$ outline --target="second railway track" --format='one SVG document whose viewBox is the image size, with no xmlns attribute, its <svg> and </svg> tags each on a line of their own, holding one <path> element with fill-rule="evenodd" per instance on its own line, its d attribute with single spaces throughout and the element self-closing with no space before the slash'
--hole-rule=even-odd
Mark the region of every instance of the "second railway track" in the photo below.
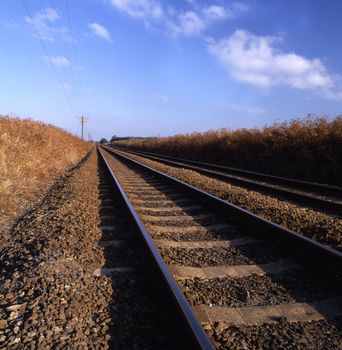
<svg viewBox="0 0 342 350">
<path fill-rule="evenodd" d="M 124 149 L 124 151 L 143 157 L 160 162 L 167 165 L 189 169 L 211 177 L 226 181 L 232 184 L 278 197 L 306 206 L 341 216 L 342 214 L 342 189 L 336 186 L 325 185 L 292 179 L 279 177 L 260 173 L 200 162 L 145 152 L 141 152 Z"/>
<path fill-rule="evenodd" d="M 282 235 L 273 240 L 256 233 L 257 228 L 246 227 L 242 216 L 224 214 L 212 205 L 202 202 L 184 192 L 159 176 L 121 157 L 116 158 L 111 154 L 102 150 L 108 164 L 114 171 L 129 199 L 182 290 L 197 317 L 217 349 L 340 349 L 342 305 L 342 289 L 339 276 L 335 276 L 341 266 L 341 254 L 312 243 L 308 239 L 289 236 L 283 240 L 283 245 L 277 244 Z M 298 246 L 296 254 L 292 252 L 291 246 L 299 245 L 305 258 L 315 253 L 311 260 L 298 260 Z M 314 265 L 313 261 L 319 257 L 321 266 Z M 331 273 L 324 272 L 324 264 L 331 269 Z"/>
</svg>

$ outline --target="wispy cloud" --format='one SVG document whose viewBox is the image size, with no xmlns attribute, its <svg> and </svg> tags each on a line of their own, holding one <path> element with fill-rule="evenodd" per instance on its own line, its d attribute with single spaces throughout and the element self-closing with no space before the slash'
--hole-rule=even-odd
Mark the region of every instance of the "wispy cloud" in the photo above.
<svg viewBox="0 0 342 350">
<path fill-rule="evenodd" d="M 227 107 L 230 109 L 239 112 L 251 114 L 265 114 L 266 112 L 266 110 L 260 107 L 252 107 L 239 103 L 232 103 Z"/>
<path fill-rule="evenodd" d="M 88 26 L 92 31 L 93 35 L 97 36 L 98 37 L 107 41 L 112 41 L 111 38 L 109 31 L 102 25 L 99 24 L 95 22 L 93 23 L 89 23 Z"/>
<path fill-rule="evenodd" d="M 56 24 L 61 18 L 59 12 L 55 9 L 51 8 L 47 8 L 43 10 L 38 12 L 37 12 L 32 16 L 25 17 L 25 21 L 34 28 L 37 34 L 41 39 L 45 41 L 54 42 L 58 36 L 65 41 L 70 41 L 71 39 L 68 30 L 65 26 Z"/>
<path fill-rule="evenodd" d="M 247 6 L 239 6 L 239 2 L 233 2 L 225 6 L 217 5 L 204 6 L 200 5 L 194 1 L 188 1 L 193 9 L 185 11 L 183 10 L 178 11 L 173 7 L 167 6 L 163 7 L 161 2 L 154 0 L 111 0 L 110 2 L 115 8 L 129 16 L 143 21 L 146 27 L 158 28 L 158 29 L 167 33 L 174 37 L 183 36 L 189 37 L 192 36 L 197 36 L 204 33 L 210 26 L 217 22 L 229 19 L 233 17 L 239 13 L 247 11 Z"/>
<path fill-rule="evenodd" d="M 69 84 L 65 83 L 60 83 L 62 84 L 56 84 L 55 86 L 60 89 L 66 91 L 70 91 L 74 88 Z"/>
<path fill-rule="evenodd" d="M 166 95 L 158 93 L 154 93 L 153 96 L 154 101 L 160 104 L 168 103 L 169 99 Z"/>
<path fill-rule="evenodd" d="M 319 58 L 309 59 L 292 52 L 288 53 L 282 52 L 275 46 L 283 40 L 278 36 L 257 36 L 245 30 L 237 30 L 229 37 L 221 39 L 217 41 L 211 39 L 208 43 L 208 49 L 221 63 L 225 68 L 233 79 L 261 88 L 269 88 L 277 85 L 281 85 L 304 90 L 319 90 L 324 92 L 327 98 L 338 97 L 341 92 L 335 93 L 336 83 L 338 77 L 328 73 L 327 69 Z"/>
<path fill-rule="evenodd" d="M 234 12 L 230 8 L 217 5 L 213 5 L 196 10 L 192 11 L 182 12 L 178 14 L 177 18 L 173 19 L 168 22 L 168 26 L 173 36 L 177 36 L 182 35 L 189 37 L 190 36 L 197 36 L 203 33 L 212 25 L 217 22 L 225 20 L 234 16 Z"/>
<path fill-rule="evenodd" d="M 231 5 L 222 6 L 220 5 L 212 5 L 204 7 L 196 6 L 196 9 L 189 11 L 184 12 L 180 12 L 177 17 L 167 21 L 167 25 L 170 31 L 173 36 L 179 36 L 181 35 L 189 37 L 190 36 L 197 36 L 203 34 L 207 30 L 213 25 L 218 22 L 234 18 L 238 13 L 246 11 L 248 9 L 238 7 Z"/>
<path fill-rule="evenodd" d="M 20 28 L 20 22 L 17 20 L 11 20 L 9 21 L 0 21 L 0 24 L 5 27 L 11 29 L 16 30 Z"/>
<path fill-rule="evenodd" d="M 58 67 L 61 67 L 70 65 L 70 61 L 64 56 L 45 56 L 44 59 L 54 65 Z"/>
<path fill-rule="evenodd" d="M 205 19 L 209 21 L 212 21 L 225 19 L 234 15 L 233 10 L 229 8 L 221 6 L 215 5 L 211 5 L 211 6 L 204 8 L 202 12 Z"/>
<path fill-rule="evenodd" d="M 184 35 L 185 36 L 192 36 L 197 35 L 203 32 L 206 27 L 206 23 L 204 22 L 203 18 L 199 16 L 196 12 L 192 11 L 188 11 L 178 15 L 177 19 L 168 22 L 168 26 L 170 33 L 174 36 Z"/>
<path fill-rule="evenodd" d="M 111 4 L 118 9 L 123 12 L 132 17 L 142 19 L 159 19 L 163 17 L 164 13 L 162 6 L 159 1 L 151 0 L 110 0 Z"/>
</svg>

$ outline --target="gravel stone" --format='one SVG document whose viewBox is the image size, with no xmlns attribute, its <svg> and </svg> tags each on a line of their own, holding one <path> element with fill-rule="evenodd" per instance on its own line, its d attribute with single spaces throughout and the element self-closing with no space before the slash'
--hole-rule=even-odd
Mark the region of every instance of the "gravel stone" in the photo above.
<svg viewBox="0 0 342 350">
<path fill-rule="evenodd" d="M 215 346 L 219 350 L 241 350 L 239 349 L 258 350 L 274 349 L 281 350 L 296 350 L 300 349 L 304 350 L 341 350 L 341 343 L 342 333 L 341 320 L 336 320 L 328 323 L 325 321 L 319 321 L 307 323 L 296 322 L 292 323 L 282 320 L 274 324 L 267 324 L 260 326 L 252 326 L 248 327 L 244 326 L 231 326 L 217 325 L 207 331 Z"/>
<path fill-rule="evenodd" d="M 9 231 L 11 241 L 0 241 L 0 284 L 5 298 L 0 299 L 0 332 L 0 347 L 6 349 L 76 349 L 93 348 L 110 349 L 169 349 L 162 327 L 164 322 L 149 291 L 143 274 L 138 272 L 108 276 L 93 277 L 92 273 L 97 268 L 119 264 L 140 265 L 133 251 L 123 252 L 97 247 L 97 242 L 104 239 L 117 240 L 125 239 L 132 236 L 122 214 L 115 205 L 111 212 L 118 230 L 104 232 L 99 228 L 102 224 L 101 216 L 105 215 L 100 207 L 104 203 L 98 194 L 104 182 L 95 151 L 88 158 L 55 182 L 42 201 L 18 220 Z M 139 315 L 148 304 L 154 316 L 144 325 L 139 320 Z"/>
<path fill-rule="evenodd" d="M 293 268 L 282 273 L 259 276 L 255 275 L 242 278 L 234 278 L 192 279 L 178 281 L 191 306 L 198 305 L 234 307 L 258 306 L 300 302 L 311 302 L 341 295 L 342 290 L 336 283 L 336 277 L 326 275 L 322 276 L 319 272 L 305 269 Z M 285 318 L 281 318 L 274 324 L 266 324 L 261 326 L 247 327 L 237 327 L 217 321 L 214 325 L 204 324 L 204 328 L 213 342 L 217 349 L 336 349 L 340 349 L 341 329 L 340 325 L 335 325 L 334 320 L 302 323 L 289 323 Z M 195 249 L 165 248 L 160 251 L 167 263 L 172 264 L 197 267 L 245 264 L 260 264 L 284 258 L 291 258 L 290 254 L 280 249 L 271 242 L 263 242 L 244 245 L 235 248 Z M 258 197 L 250 192 L 246 202 L 260 212 L 273 213 L 279 220 L 292 222 L 291 211 L 291 204 L 277 201 L 270 197 Z M 200 187 L 221 197 L 224 189 L 224 195 L 231 194 L 238 200 L 240 195 L 243 203 L 246 198 L 243 189 L 237 189 L 215 180 L 199 177 L 194 172 L 189 172 L 187 181 L 196 186 L 200 183 Z M 154 239 L 189 240 L 222 239 L 221 234 L 203 233 L 172 233 L 163 228 L 157 229 L 147 223 L 146 228 L 152 230 Z M 119 179 L 125 187 L 125 180 L 143 184 L 146 177 L 142 170 L 135 171 L 113 158 L 110 163 L 116 168 Z M 295 209 L 299 214 L 298 221 L 303 224 L 304 230 L 311 225 L 316 228 L 320 213 L 310 222 L 311 217 L 305 216 L 303 222 L 301 215 L 307 210 L 299 207 Z M 232 235 L 240 232 L 240 236 L 250 235 L 250 230 L 241 233 L 241 222 L 236 225 L 232 224 Z M 184 169 L 172 169 L 169 173 L 176 177 L 182 176 L 186 178 Z M 160 203 L 165 208 L 170 202 L 170 209 L 174 205 L 171 199 Z M 137 201 L 137 210 L 139 214 L 139 206 L 147 207 L 143 201 Z M 176 221 L 169 226 L 185 227 L 187 226 Z M 163 167 L 150 162 L 149 165 L 164 171 Z M 159 202 L 154 201 L 149 207 L 154 208 L 159 207 Z M 168 226 L 168 224 L 160 224 L 157 217 L 154 223 L 158 226 Z M 283 204 L 290 210 L 285 212 Z M 225 218 L 230 224 L 232 218 Z M 196 203 L 190 201 L 187 205 L 192 205 Z M 328 220 L 323 228 L 326 229 Z M 148 223 L 152 222 L 149 217 Z M 167 233 L 158 233 L 162 231 Z"/>
<path fill-rule="evenodd" d="M 133 159 L 164 172 L 189 184 L 197 187 L 201 189 L 250 211 L 264 218 L 330 246 L 338 250 L 342 251 L 342 219 L 336 216 L 322 213 L 316 210 L 303 207 L 291 202 L 229 184 L 228 182 L 214 179 L 208 176 L 202 175 L 194 171 L 182 168 L 173 167 L 135 155 L 129 154 L 125 154 Z"/>
<path fill-rule="evenodd" d="M 202 305 L 200 304 L 234 307 L 257 306 L 272 305 L 297 302 L 312 302 L 335 297 L 342 294 L 342 286 L 336 286 L 336 282 L 333 277 L 323 279 L 315 273 L 305 269 L 297 269 L 281 273 L 261 276 L 255 275 L 242 278 L 227 278 L 203 279 L 196 278 L 191 280 L 185 280 L 179 282 L 185 294 L 191 305 Z M 300 279 L 297 278 L 300 274 Z"/>
<path fill-rule="evenodd" d="M 286 256 L 279 248 L 272 244 L 269 244 L 265 242 L 259 242 L 261 243 L 242 245 L 236 248 L 231 247 L 229 248 L 219 247 L 207 249 L 203 248 L 190 249 L 176 248 L 163 249 L 161 253 L 166 263 L 170 264 L 197 267 L 220 266 L 247 265 L 262 264 L 278 260 Z"/>
</svg>

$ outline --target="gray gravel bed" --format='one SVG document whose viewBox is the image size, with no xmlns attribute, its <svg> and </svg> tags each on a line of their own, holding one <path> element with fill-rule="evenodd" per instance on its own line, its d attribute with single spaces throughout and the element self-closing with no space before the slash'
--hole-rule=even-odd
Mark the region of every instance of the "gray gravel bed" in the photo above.
<svg viewBox="0 0 342 350">
<path fill-rule="evenodd" d="M 312 302 L 335 297 L 341 295 L 342 291 L 342 286 L 337 286 L 333 278 L 319 276 L 311 271 L 299 269 L 293 269 L 282 273 L 260 276 L 256 275 L 240 278 L 217 278 L 208 280 L 196 278 L 179 282 L 185 294 L 191 305 L 199 305 L 201 304 L 233 307 L 258 306 L 298 302 Z"/>
<path fill-rule="evenodd" d="M 326 200 L 338 202 L 341 202 L 341 199 L 339 197 L 332 195 L 326 195 L 322 194 L 318 191 L 308 191 L 299 189 L 294 187 L 272 183 L 272 181 L 268 182 L 263 181 L 240 176 L 236 175 L 233 177 L 244 180 L 249 180 L 256 183 L 268 186 L 273 188 L 287 190 L 296 193 L 306 195 L 310 195 L 314 197 Z M 284 197 L 280 194 L 276 195 L 277 194 L 268 194 L 266 190 L 259 189 L 258 192 L 275 197 L 283 198 Z M 229 183 L 229 180 L 226 181 Z M 292 202 L 296 203 L 295 201 Z"/>
<path fill-rule="evenodd" d="M 335 216 L 328 215 L 309 208 L 304 208 L 288 201 L 275 198 L 258 192 L 245 189 L 241 187 L 231 185 L 223 181 L 214 179 L 209 176 L 202 175 L 194 171 L 190 170 L 172 167 L 134 155 L 129 155 L 130 157 L 158 170 L 166 173 L 201 189 L 241 207 L 271 221 L 332 247 L 338 250 L 342 250 L 342 219 Z"/>
<path fill-rule="evenodd" d="M 142 287 L 146 282 L 141 273 L 120 274 L 112 273 L 113 303 L 111 307 L 112 311 L 112 326 L 109 332 L 116 335 L 110 339 L 109 345 L 111 349 L 153 349 L 157 350 L 162 349 L 170 349 L 164 338 L 163 334 L 156 333 L 157 325 L 165 323 L 158 312 L 158 305 L 151 301 L 153 297 Z M 128 329 L 127 325 L 132 325 Z"/>
<path fill-rule="evenodd" d="M 210 232 L 202 233 L 204 232 L 196 233 L 165 233 L 157 234 L 151 233 L 151 236 L 155 239 L 161 239 L 175 241 L 200 241 L 223 240 L 230 240 L 242 237 L 241 233 L 240 233 L 233 230 L 229 231 L 215 232 Z"/>
<path fill-rule="evenodd" d="M 273 242 L 261 241 L 261 240 L 256 243 L 242 245 L 237 248 L 241 253 L 251 259 L 256 264 L 261 264 L 273 261 L 280 259 L 288 259 L 291 254 L 283 246 L 277 245 Z"/>
<path fill-rule="evenodd" d="M 139 207 L 142 206 L 152 208 L 156 208 L 156 202 L 152 200 L 145 200 L 142 205 L 141 202 L 137 202 L 137 199 L 132 197 L 128 196 L 133 204 L 136 203 L 137 203 L 135 206 L 138 211 L 139 209 Z M 171 200 L 166 199 L 165 201 L 162 201 L 158 203 L 158 207 L 161 208 L 170 208 L 171 211 L 173 209 L 171 208 L 177 207 L 181 203 L 174 202 Z M 182 200 L 181 204 L 188 205 L 192 204 L 190 199 L 188 199 L 183 201 Z"/>
<path fill-rule="evenodd" d="M 141 195 L 139 194 L 135 197 L 133 198 L 145 201 L 168 200 L 177 199 L 181 198 L 179 194 L 166 195 L 162 194 L 152 195 Z M 129 197 L 132 197 L 131 194 L 128 193 Z"/>
<path fill-rule="evenodd" d="M 341 333 L 331 324 L 324 322 L 312 322 L 305 324 L 295 323 L 297 324 L 288 324 L 286 320 L 282 320 L 274 325 L 266 325 L 255 327 L 236 327 L 225 325 L 221 323 L 215 324 L 214 328 L 206 328 L 209 335 L 218 349 L 258 349 L 276 349 L 280 350 L 291 349 L 340 349 L 339 344 L 341 337 Z M 208 237 L 208 239 L 214 239 L 213 234 L 170 234 L 154 235 L 152 236 L 165 239 L 169 238 L 173 240 L 184 240 L 185 237 L 199 240 L 199 237 Z M 251 294 L 249 290 L 249 294 L 245 293 L 240 299 L 249 299 Z M 216 288 L 213 286 L 206 286 L 209 291 Z M 307 293 L 309 298 L 311 291 L 310 284 Z M 285 299 L 287 291 L 283 289 L 283 296 Z M 247 199 L 254 202 L 253 195 Z M 255 290 L 260 286 L 256 281 Z M 291 294 L 286 296 L 288 299 L 292 298 Z M 311 294 L 311 297 L 317 297 L 317 295 Z M 293 276 L 295 280 L 299 276 Z M 270 303 L 266 299 L 267 305 Z M 188 294 L 192 295 L 191 290 Z M 192 294 L 196 295 L 197 291 Z M 291 277 L 287 278 L 291 281 Z M 280 285 L 279 290 L 282 290 Z M 330 290 L 335 290 L 331 287 Z"/>
<path fill-rule="evenodd" d="M 198 215 L 203 213 L 203 209 L 194 209 L 181 211 L 179 210 L 172 210 L 172 208 L 169 209 L 171 210 L 165 211 L 156 211 L 145 209 L 146 210 L 137 209 L 138 213 L 143 215 L 147 215 L 159 217 L 172 216 L 187 216 Z"/>
<path fill-rule="evenodd" d="M 139 258 L 138 257 L 137 252 L 130 249 L 129 245 L 125 244 L 119 247 L 108 247 L 104 249 L 104 253 L 106 261 L 106 262 L 104 267 L 108 268 L 121 267 L 128 267 L 133 266 L 131 267 L 137 266 L 139 262 Z"/>
<path fill-rule="evenodd" d="M 101 208 L 99 209 L 99 213 L 100 217 L 103 216 L 114 215 L 116 220 L 120 220 L 121 219 L 120 216 L 117 215 L 117 210 L 118 208 L 113 206 L 113 208 Z"/>
<path fill-rule="evenodd" d="M 157 218 L 150 218 L 144 222 L 148 225 L 155 226 L 161 226 L 166 228 L 169 227 L 181 227 L 196 226 L 200 227 L 202 226 L 199 222 L 195 221 L 191 221 L 191 217 L 187 216 L 183 216 L 185 217 L 181 220 L 175 219 L 174 221 L 170 220 L 160 220 Z"/>
<path fill-rule="evenodd" d="M 201 219 L 193 218 L 189 215 L 184 215 L 184 221 L 179 220 L 175 218 L 175 221 L 169 220 L 165 221 L 163 220 L 159 220 L 158 217 L 148 219 L 148 224 L 153 225 L 168 227 L 168 226 L 177 227 L 197 226 L 208 226 L 222 224 L 226 224 L 226 221 L 221 220 L 215 217 L 209 217 L 205 219 Z M 199 214 L 206 214 L 209 212 L 203 212 L 203 211 Z"/>
<path fill-rule="evenodd" d="M 120 229 L 116 229 L 118 230 L 102 230 L 102 233 L 101 240 L 117 240 L 121 241 L 127 239 L 132 239 L 133 237 L 132 233 L 128 230 Z"/>
<path fill-rule="evenodd" d="M 161 254 L 165 262 L 170 265 L 186 266 L 199 267 L 231 265 L 249 265 L 254 264 L 254 262 L 242 254 L 241 255 L 240 251 L 234 248 L 228 248 L 219 247 L 215 248 L 207 249 L 203 248 L 191 249 L 174 248 L 162 249 Z"/>
<path fill-rule="evenodd" d="M 125 184 L 123 184 L 123 186 L 125 189 L 126 193 L 139 195 L 143 196 L 144 195 L 148 195 L 164 194 L 166 195 L 171 194 L 175 191 L 171 188 L 169 188 L 165 189 L 161 188 L 159 189 L 154 187 L 146 188 L 141 188 L 133 186 L 129 186 Z"/>
<path fill-rule="evenodd" d="M 296 322 L 292 323 L 281 320 L 274 324 L 267 324 L 260 326 L 231 326 L 222 324 L 221 322 L 216 324 L 214 328 L 207 331 L 215 346 L 219 350 L 277 350 L 341 350 L 342 328 L 342 320 L 332 320 L 331 322 L 323 321 L 315 321 L 308 323 Z"/>
<path fill-rule="evenodd" d="M 104 276 L 98 277 L 93 276 L 93 270 L 106 266 L 107 260 L 105 252 L 96 246 L 97 242 L 107 238 L 100 230 L 99 206 L 101 202 L 98 195 L 102 185 L 97 175 L 98 166 L 96 154 L 94 151 L 86 162 L 56 181 L 41 203 L 21 217 L 9 231 L 13 241 L 7 242 L 0 241 L 0 349 L 84 349 L 88 348 L 105 349 L 163 349 L 167 347 L 160 316 L 148 289 L 148 284 L 141 273 L 136 278 L 131 275 Z M 108 239 L 119 239 L 112 234 Z M 121 231 L 127 235 L 126 228 Z"/>
<path fill-rule="evenodd" d="M 286 256 L 281 250 L 281 249 L 270 244 L 266 244 L 263 242 L 259 242 L 235 247 L 231 247 L 227 248 L 223 247 L 187 249 L 179 248 L 173 248 L 163 249 L 161 253 L 165 261 L 169 264 L 189 266 L 197 267 L 212 266 L 242 265 L 263 264 L 278 260 Z"/>
<path fill-rule="evenodd" d="M 116 226 L 120 227 L 124 225 L 125 225 L 126 222 L 124 217 L 112 217 L 112 213 L 110 213 L 105 216 L 103 215 L 100 216 L 100 225 L 107 226 Z M 109 217 L 106 216 L 108 215 Z"/>
</svg>

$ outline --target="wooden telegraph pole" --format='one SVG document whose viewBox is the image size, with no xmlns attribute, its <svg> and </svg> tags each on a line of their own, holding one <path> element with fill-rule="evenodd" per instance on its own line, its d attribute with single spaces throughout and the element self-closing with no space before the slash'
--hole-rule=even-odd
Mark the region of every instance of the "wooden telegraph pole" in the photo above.
<svg viewBox="0 0 342 350">
<path fill-rule="evenodd" d="M 84 126 L 89 118 L 87 117 L 81 116 L 77 118 L 79 119 L 81 126 L 81 137 L 83 141 L 84 138 Z"/>
</svg>

